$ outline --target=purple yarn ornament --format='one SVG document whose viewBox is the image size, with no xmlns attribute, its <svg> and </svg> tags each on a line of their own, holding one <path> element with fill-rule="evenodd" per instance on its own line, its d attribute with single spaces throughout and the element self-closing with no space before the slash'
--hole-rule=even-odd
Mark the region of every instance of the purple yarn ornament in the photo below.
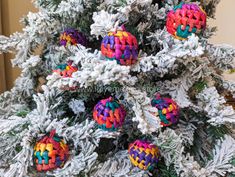
<svg viewBox="0 0 235 177">
<path fill-rule="evenodd" d="M 93 117 L 94 119 L 97 123 L 99 128 L 109 131 L 115 131 L 120 127 L 123 125 L 126 114 L 126 112 L 123 106 L 118 101 L 111 97 L 99 101 L 94 108 L 93 113 Z"/>
<path fill-rule="evenodd" d="M 159 162 L 160 154 L 159 150 L 157 146 L 146 141 L 140 140 L 136 140 L 136 141 L 130 144 L 128 149 L 129 157 L 133 165 L 143 170 L 150 170 L 154 168 L 157 164 Z"/>
<path fill-rule="evenodd" d="M 132 65 L 136 63 L 138 59 L 138 43 L 136 37 L 130 33 L 125 30 L 124 26 L 120 26 L 122 27 L 116 30 L 117 31 L 109 32 L 103 39 L 101 45 L 101 52 L 103 56 L 106 60 L 116 60 L 117 63 L 121 65 Z"/>
<path fill-rule="evenodd" d="M 160 94 L 156 94 L 155 98 L 152 99 L 151 104 L 152 106 L 157 108 L 158 110 L 158 115 L 161 121 L 161 126 L 165 127 L 170 126 L 177 123 L 179 120 L 179 107 L 175 101 L 169 98 L 161 97 Z"/>
<path fill-rule="evenodd" d="M 85 35 L 81 32 L 77 31 L 79 30 L 73 29 L 66 29 L 65 31 L 61 33 L 60 38 L 60 45 L 67 47 L 65 46 L 70 45 L 75 45 L 80 44 L 84 46 L 87 46 L 87 39 Z"/>
</svg>

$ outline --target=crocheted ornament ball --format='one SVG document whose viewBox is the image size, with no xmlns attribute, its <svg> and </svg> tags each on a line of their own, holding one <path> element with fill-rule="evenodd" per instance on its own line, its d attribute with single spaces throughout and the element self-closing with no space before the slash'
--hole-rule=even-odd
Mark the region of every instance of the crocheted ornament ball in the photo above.
<svg viewBox="0 0 235 177">
<path fill-rule="evenodd" d="M 113 32 L 109 32 L 108 35 L 103 38 L 101 46 L 101 52 L 104 57 L 108 60 L 116 60 L 118 64 L 123 65 L 130 65 L 135 64 L 138 58 L 138 45 L 136 37 L 134 36 L 130 33 L 125 31 L 124 27 L 121 28 L 123 29 L 118 29 L 117 31 Z"/>
<path fill-rule="evenodd" d="M 110 131 L 115 131 L 120 127 L 123 125 L 126 114 L 126 112 L 123 106 L 124 105 L 119 104 L 119 102 L 112 97 L 109 97 L 109 98 L 101 100 L 95 105 L 93 112 L 93 117 L 94 119 L 97 123 L 99 128 Z"/>
<path fill-rule="evenodd" d="M 190 35 L 193 33 L 197 33 L 198 34 L 205 30 L 206 26 L 206 20 L 207 16 L 204 10 L 201 9 L 198 5 L 194 4 L 185 4 L 182 2 L 172 10 L 168 13 L 167 18 L 166 27 L 168 32 L 174 36 L 179 39 L 185 39 Z"/>
<path fill-rule="evenodd" d="M 157 108 L 158 110 L 158 116 L 159 116 L 161 121 L 161 125 L 164 127 L 169 126 L 178 122 L 179 118 L 179 108 L 176 102 L 169 98 L 161 98 L 159 94 L 153 99 L 152 98 L 151 105 Z"/>
<path fill-rule="evenodd" d="M 138 140 L 136 140 L 136 141 L 130 144 L 128 149 L 129 157 L 131 161 L 134 166 L 138 167 L 143 170 L 150 170 L 154 168 L 157 164 L 159 160 L 160 156 L 159 149 L 155 145 L 150 143 L 146 141 Z"/>
<path fill-rule="evenodd" d="M 55 70 L 52 71 L 56 73 L 57 73 L 63 77 L 72 77 L 72 74 L 77 71 L 78 71 L 78 68 L 75 66 L 74 66 L 72 61 L 68 61 L 67 64 L 61 64 L 57 66 Z"/>
<path fill-rule="evenodd" d="M 65 31 L 61 33 L 60 38 L 60 45 L 65 46 L 71 45 L 75 45 L 80 44 L 84 46 L 87 46 L 87 40 L 84 34 L 75 29 L 66 29 Z"/>
<path fill-rule="evenodd" d="M 37 142 L 34 148 L 34 162 L 36 166 L 37 171 L 47 171 L 63 167 L 65 163 L 69 156 L 69 149 L 67 143 L 66 145 L 64 141 L 62 138 L 55 135 L 55 130 L 52 130 L 49 135 L 44 136 L 44 137 Z"/>
<path fill-rule="evenodd" d="M 57 73 L 64 78 L 68 78 L 72 77 L 72 74 L 77 71 L 78 71 L 78 70 L 77 66 L 73 65 L 73 62 L 72 61 L 68 61 L 67 64 L 61 64 L 57 66 L 55 70 L 52 71 L 55 73 Z M 76 90 L 78 87 L 77 86 L 75 87 L 64 86 L 60 89 L 73 91 Z"/>
</svg>

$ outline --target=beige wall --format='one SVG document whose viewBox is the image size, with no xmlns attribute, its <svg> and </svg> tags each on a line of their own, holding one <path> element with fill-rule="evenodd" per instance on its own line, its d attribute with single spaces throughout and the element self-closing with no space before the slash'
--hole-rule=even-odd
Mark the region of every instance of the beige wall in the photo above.
<svg viewBox="0 0 235 177">
<path fill-rule="evenodd" d="M 235 0 L 221 0 L 217 8 L 216 15 L 216 20 L 210 19 L 209 21 L 209 25 L 218 27 L 218 31 L 216 35 L 212 37 L 211 42 L 215 43 L 216 44 L 224 43 L 229 44 L 235 47 L 235 13 L 234 9 L 235 5 Z"/>
<path fill-rule="evenodd" d="M 220 44 L 222 43 L 232 45 L 234 48 L 235 46 L 235 30 L 234 32 L 235 26 L 235 13 L 234 9 L 235 5 L 235 0 L 221 0 L 217 8 L 216 15 L 216 20 L 211 19 L 210 21 L 209 19 L 209 24 L 212 26 L 217 26 L 218 28 L 217 34 L 215 36 L 214 35 L 210 41 L 215 44 Z M 228 74 L 226 71 L 224 75 L 226 79 L 235 81 L 235 73 L 233 74 Z"/>
<path fill-rule="evenodd" d="M 234 9 L 235 5 L 235 0 L 221 0 L 221 1 L 217 9 L 216 20 L 209 20 L 209 24 L 214 26 L 218 26 L 218 30 L 217 35 L 212 38 L 211 41 L 213 43 L 226 43 L 235 46 L 235 31 L 234 33 L 235 25 L 235 13 Z M 20 25 L 19 20 L 22 16 L 27 14 L 29 10 L 30 11 L 35 11 L 31 3 L 31 0 L 0 0 L 0 4 L 3 6 L 0 8 L 2 17 L 2 24 L 3 34 L 9 35 L 16 31 L 21 31 L 22 26 Z M 4 57 L 4 62 L 1 58 L 2 56 L 0 55 L 0 92 L 5 88 L 9 90 L 12 88 L 15 78 L 19 75 L 20 71 L 19 69 L 11 67 L 10 59 L 13 58 L 13 55 L 7 54 Z M 4 75 L 3 65 L 5 65 L 6 88 L 3 81 Z M 226 77 L 228 77 L 231 79 L 235 79 L 235 75 L 230 75 Z M 1 27 L 0 32 L 1 34 Z"/>
<path fill-rule="evenodd" d="M 5 90 L 6 90 L 5 74 L 5 67 L 3 55 L 0 55 L 0 93 L 4 91 Z M 0 34 L 2 34 L 2 24 L 1 26 L 2 22 L 1 13 L 0 14 Z M 0 2 L 0 10 L 1 8 L 1 0 Z"/>
</svg>

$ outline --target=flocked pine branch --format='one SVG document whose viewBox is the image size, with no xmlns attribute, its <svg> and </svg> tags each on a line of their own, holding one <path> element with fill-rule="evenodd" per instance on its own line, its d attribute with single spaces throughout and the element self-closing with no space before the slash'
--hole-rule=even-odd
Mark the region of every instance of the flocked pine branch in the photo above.
<svg viewBox="0 0 235 177">
<path fill-rule="evenodd" d="M 211 87 L 209 88 L 205 88 L 202 92 L 197 95 L 197 97 L 199 100 L 199 105 L 207 114 L 209 118 L 208 122 L 212 124 L 213 125 L 218 125 L 228 123 L 234 123 L 235 121 L 235 112 L 232 107 L 233 106 L 226 106 L 224 105 L 226 102 L 224 98 L 225 97 L 220 96 L 215 87 Z"/>
<path fill-rule="evenodd" d="M 27 109 L 27 105 L 25 101 L 20 97 L 16 97 L 17 94 L 14 94 L 14 92 L 11 92 L 7 91 L 0 95 L 0 117 L 1 119 L 5 119 L 15 114 L 19 111 Z"/>
<path fill-rule="evenodd" d="M 97 169 L 93 172 L 92 172 L 91 176 L 103 177 L 107 177 L 111 176 L 116 177 L 147 177 L 149 176 L 149 172 L 145 171 L 141 171 L 141 170 L 135 167 L 131 164 L 127 154 L 127 153 L 126 149 L 125 151 L 120 151 L 117 153 L 112 157 L 103 163 L 99 164 L 96 168 L 96 166 L 93 168 Z"/>
<path fill-rule="evenodd" d="M 75 146 L 75 150 L 71 151 L 71 160 L 65 164 L 65 166 L 61 169 L 56 170 L 53 172 L 47 174 L 49 174 L 57 177 L 68 176 L 76 176 L 82 173 L 83 172 L 88 173 L 93 166 L 96 161 L 98 156 L 97 152 L 95 152 L 97 146 L 98 147 L 99 146 L 99 142 L 101 138 L 112 138 L 116 136 L 114 135 L 118 133 L 108 133 L 103 131 L 95 128 L 95 122 L 86 120 L 86 121 L 76 125 L 68 127 L 59 127 L 61 126 L 60 122 L 50 127 L 51 128 L 56 128 L 57 132 L 57 134 L 67 139 L 68 140 L 73 141 L 73 145 Z"/>
<path fill-rule="evenodd" d="M 195 177 L 202 177 L 200 176 L 206 177 L 213 176 L 215 177 L 219 175 L 224 176 L 230 172 L 234 172 L 234 168 L 231 163 L 231 161 L 234 157 L 234 139 L 229 136 L 225 136 L 225 138 L 219 141 L 216 145 L 213 151 L 213 160 L 208 161 L 207 165 L 205 167 L 201 167 L 198 163 L 193 157 L 188 154 L 184 155 L 184 149 L 183 142 L 181 136 L 176 134 L 174 130 L 168 129 L 162 133 L 155 139 L 155 143 L 161 148 L 161 153 L 165 160 L 168 167 L 172 164 L 174 164 L 174 167 L 179 176 L 186 177 L 190 176 Z"/>
<path fill-rule="evenodd" d="M 16 33 L 9 37 L 0 36 L 0 52 L 16 52 L 16 56 L 12 63 L 23 69 L 21 76 L 17 79 L 15 87 L 10 91 L 0 96 L 0 120 L 1 150 L 0 157 L 8 156 L 0 159 L 0 172 L 8 177 L 19 176 L 29 176 L 33 171 L 28 167 L 32 166 L 32 151 L 35 140 L 56 127 L 58 134 L 71 144 L 70 158 L 62 169 L 56 170 L 47 174 L 60 177 L 65 176 L 91 175 L 102 176 L 149 176 L 147 172 L 133 168 L 128 159 L 127 152 L 116 148 L 114 152 L 109 152 L 109 157 L 100 163 L 96 149 L 99 145 L 101 138 L 115 138 L 119 141 L 118 135 L 127 135 L 131 138 L 139 136 L 134 123 L 132 128 L 128 119 L 121 132 L 115 133 L 105 132 L 95 127 L 95 122 L 90 120 L 91 105 L 90 100 L 94 101 L 98 95 L 103 97 L 105 93 L 94 94 L 92 99 L 90 93 L 81 93 L 62 91 L 58 89 L 62 86 L 79 86 L 78 89 L 96 86 L 108 90 L 112 95 L 112 84 L 118 84 L 119 89 L 116 93 L 125 105 L 128 111 L 128 118 L 133 117 L 142 133 L 142 138 L 148 132 L 148 138 L 153 139 L 160 148 L 165 164 L 169 168 L 173 165 L 179 177 L 207 177 L 224 176 L 229 172 L 235 171 L 230 162 L 234 155 L 234 139 L 226 135 L 224 140 L 219 141 L 215 148 L 212 159 L 204 158 L 204 162 L 208 160 L 207 165 L 203 166 L 188 152 L 195 141 L 195 131 L 198 131 L 199 124 L 181 120 L 175 130 L 171 129 L 160 130 L 160 121 L 157 115 L 158 110 L 151 106 L 149 95 L 153 96 L 153 91 L 145 92 L 143 86 L 149 86 L 152 90 L 156 90 L 165 95 L 170 95 L 180 106 L 186 109 L 190 107 L 202 114 L 206 113 L 210 123 L 214 125 L 218 125 L 233 121 L 235 111 L 224 105 L 225 100 L 218 93 L 214 87 L 208 88 L 197 94 L 197 99 L 192 102 L 189 92 L 197 81 L 206 81 L 211 80 L 216 81 L 213 77 L 217 75 L 217 70 L 232 67 L 232 60 L 234 56 L 234 48 L 223 46 L 215 46 L 207 43 L 207 39 L 214 33 L 214 29 L 208 29 L 202 37 L 191 35 L 188 40 L 180 41 L 169 35 L 164 27 L 167 12 L 180 2 L 176 0 L 167 0 L 162 3 L 150 0 L 115 0 L 111 1 L 73 0 L 35 0 L 35 4 L 41 9 L 36 13 L 29 13 L 24 20 L 26 26 L 21 33 Z M 104 36 L 108 31 L 113 30 L 123 23 L 138 37 L 140 47 L 145 52 L 140 52 L 139 61 L 132 67 L 121 66 L 112 61 L 100 60 L 100 52 L 93 49 L 87 49 L 79 45 L 75 46 L 58 47 L 57 38 L 61 31 L 68 27 L 77 27 L 82 31 L 84 26 L 91 26 L 91 31 L 85 31 L 92 34 L 89 38 L 92 44 L 96 43 L 94 37 Z M 54 74 L 50 75 L 57 64 L 65 63 L 69 59 L 79 66 L 79 70 L 70 78 L 66 79 Z M 34 94 L 38 76 L 46 76 L 50 74 L 47 86 L 42 86 L 42 93 Z M 200 2 L 209 15 L 213 17 L 218 0 Z M 39 57 L 35 55 L 35 51 L 41 45 L 42 51 Z M 233 83 L 229 82 L 229 88 L 224 88 L 234 93 Z M 207 123 L 198 119 L 201 126 Z M 202 151 L 198 150 L 201 156 L 206 156 Z M 228 83 L 221 78 L 222 85 Z M 205 145 L 210 141 L 205 137 Z M 65 114 L 70 109 L 69 117 Z M 83 112 L 83 118 L 79 118 Z M 75 116 L 78 121 L 74 121 Z"/>
<path fill-rule="evenodd" d="M 133 121 L 139 122 L 138 123 L 138 127 L 142 133 L 149 133 L 157 131 L 161 126 L 160 125 L 160 119 L 158 116 L 157 110 L 156 108 L 151 106 L 151 103 L 150 98 L 148 98 L 146 93 L 143 91 L 138 90 L 132 87 L 125 87 L 123 90 L 125 99 L 130 105 L 131 103 L 132 110 L 134 111 L 135 115 L 135 117 L 133 117 Z"/>
<path fill-rule="evenodd" d="M 219 68 L 223 68 L 227 69 L 235 67 L 234 66 L 233 60 L 235 56 L 235 49 L 231 46 L 227 45 L 223 44 L 225 45 L 209 45 L 207 46 L 208 56 L 210 57 L 208 57 L 211 62 Z"/>
<path fill-rule="evenodd" d="M 64 78 L 56 73 L 54 73 L 46 78 L 49 80 L 48 85 L 59 88 L 67 86 L 72 87 L 78 86 L 81 87 L 85 87 L 92 86 L 96 84 L 101 83 L 104 85 L 112 84 L 110 83 L 114 82 L 118 82 L 123 85 L 128 84 L 128 85 L 132 85 L 136 82 L 136 78 L 131 76 L 129 73 L 130 73 L 130 67 L 126 66 L 122 66 L 118 65 L 115 61 L 109 61 L 99 60 L 100 56 L 99 53 L 89 53 L 87 49 L 86 50 L 83 46 L 79 46 L 81 47 L 75 49 L 76 53 L 75 53 L 69 58 L 76 64 L 80 64 L 81 66 L 79 70 L 77 72 L 73 73 L 71 78 Z"/>
<path fill-rule="evenodd" d="M 229 90 L 232 94 L 234 99 L 235 97 L 235 82 L 231 81 L 229 81 L 223 80 L 223 84 L 222 82 L 223 88 Z"/>
<path fill-rule="evenodd" d="M 63 137 L 67 140 L 73 142 L 73 144 L 77 150 L 81 149 L 82 150 L 77 156 L 75 151 L 71 151 L 72 160 L 67 163 L 63 169 L 56 171 L 51 175 L 56 176 L 61 176 L 69 174 L 69 176 L 74 176 L 80 174 L 84 170 L 89 170 L 92 166 L 92 165 L 96 160 L 97 156 L 97 152 L 94 152 L 99 143 L 100 138 L 110 138 L 115 136 L 115 133 L 107 133 L 99 129 L 96 129 L 95 125 L 93 121 L 86 120 L 80 124 L 76 124 L 73 126 L 68 127 L 67 124 L 68 119 L 58 120 L 56 118 L 52 119 L 54 114 L 53 110 L 60 104 L 62 104 L 58 101 L 62 98 L 57 95 L 61 93 L 59 92 L 53 91 L 44 86 L 45 94 L 38 94 L 38 96 L 34 96 L 35 101 L 37 104 L 37 108 L 31 112 L 27 114 L 26 118 L 17 117 L 13 117 L 3 124 L 1 126 L 1 133 L 5 134 L 11 131 L 15 132 L 19 129 L 19 125 L 22 124 L 24 128 L 18 136 L 22 138 L 22 143 L 19 137 L 18 143 L 19 142 L 23 149 L 14 157 L 12 162 L 14 162 L 9 169 L 5 174 L 7 176 L 25 176 L 28 172 L 28 168 L 32 163 L 32 149 L 33 151 L 32 143 L 34 139 L 40 135 L 40 132 L 49 132 L 53 129 L 56 129 L 58 135 Z M 4 126 L 6 123 L 10 123 L 11 127 L 4 128 Z M 13 142 L 13 145 L 9 151 L 15 148 Z M 59 99 L 55 99 L 56 95 Z M 4 139 L 5 141 L 8 139 Z"/>
<path fill-rule="evenodd" d="M 213 151 L 213 159 L 208 162 L 205 168 L 206 168 L 206 170 L 212 174 L 214 173 L 221 176 L 225 176 L 229 173 L 233 173 L 235 172 L 235 168 L 231 163 L 231 162 L 234 158 L 235 150 L 235 141 L 231 136 L 227 135 L 223 138 L 225 139 L 218 140 L 218 141 Z"/>
<path fill-rule="evenodd" d="M 103 10 L 99 12 L 94 12 L 93 15 L 93 19 L 94 23 L 91 26 L 91 34 L 93 35 L 100 36 L 104 37 L 107 33 L 108 32 L 113 29 L 117 28 L 119 22 L 118 21 L 117 17 L 118 15 L 109 14 L 109 13 Z"/>
<path fill-rule="evenodd" d="M 200 56 L 202 55 L 204 50 L 199 41 L 199 38 L 193 35 L 191 36 L 187 42 L 183 42 L 178 40 L 173 39 L 168 32 L 164 29 L 165 30 L 161 30 L 157 31 L 150 36 L 148 37 L 153 41 L 151 42 L 153 46 L 160 45 L 162 46 L 162 50 L 155 55 L 146 56 L 140 57 L 140 62 L 134 68 L 134 70 L 146 72 L 153 70 L 154 70 L 162 77 L 167 73 L 173 68 L 177 67 L 176 62 L 177 58 L 182 58 L 182 62 L 186 62 L 183 60 L 186 60 L 191 57 L 195 57 Z"/>
<path fill-rule="evenodd" d="M 23 34 L 16 32 L 18 33 L 15 33 L 9 37 L 3 36 L 1 34 L 0 39 L 1 39 L 0 42 L 1 40 L 0 44 L 1 48 L 0 49 L 0 53 L 7 52 L 11 52 L 15 51 L 15 50 L 17 46 L 18 44 L 19 46 L 20 40 L 22 40 L 24 36 L 23 35 Z"/>
</svg>

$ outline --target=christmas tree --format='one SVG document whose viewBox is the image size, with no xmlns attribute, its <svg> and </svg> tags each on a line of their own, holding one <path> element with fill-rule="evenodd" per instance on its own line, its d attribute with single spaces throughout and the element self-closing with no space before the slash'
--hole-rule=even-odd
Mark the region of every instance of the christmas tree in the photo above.
<svg viewBox="0 0 235 177">
<path fill-rule="evenodd" d="M 235 175 L 235 141 L 232 126 L 235 122 L 235 112 L 229 99 L 235 98 L 235 83 L 225 80 L 222 76 L 223 70 L 234 69 L 233 62 L 235 49 L 226 45 L 213 45 L 207 41 L 215 32 L 217 28 L 206 25 L 206 19 L 214 17 L 218 0 L 185 1 L 173 0 L 34 0 L 35 6 L 40 10 L 36 13 L 29 13 L 22 21 L 25 26 L 22 33 L 15 33 L 8 37 L 0 36 L 0 52 L 12 52 L 16 54 L 12 64 L 21 68 L 22 72 L 14 87 L 0 96 L 0 176 L 7 177 L 45 176 L 68 177 L 120 177 L 129 176 L 136 177 L 151 176 L 174 177 L 217 177 L 222 176 L 231 177 Z"/>
</svg>

